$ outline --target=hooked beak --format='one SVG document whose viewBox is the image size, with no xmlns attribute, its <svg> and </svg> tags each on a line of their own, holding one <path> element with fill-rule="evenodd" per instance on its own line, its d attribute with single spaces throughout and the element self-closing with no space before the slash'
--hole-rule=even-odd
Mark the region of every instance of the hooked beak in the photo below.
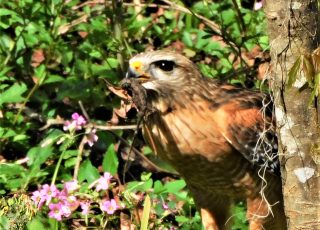
<svg viewBox="0 0 320 230">
<path fill-rule="evenodd" d="M 130 78 L 138 79 L 141 82 L 145 82 L 149 80 L 150 80 L 151 77 L 142 70 L 142 63 L 137 61 L 136 62 L 130 63 L 129 67 L 127 71 L 126 76 L 127 79 Z"/>
</svg>

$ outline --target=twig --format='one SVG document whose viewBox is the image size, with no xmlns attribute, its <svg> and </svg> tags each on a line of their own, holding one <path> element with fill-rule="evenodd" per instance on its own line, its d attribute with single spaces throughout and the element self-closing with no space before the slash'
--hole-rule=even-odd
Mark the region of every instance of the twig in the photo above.
<svg viewBox="0 0 320 230">
<path fill-rule="evenodd" d="M 83 14 L 79 17 L 69 23 L 61 25 L 58 29 L 58 35 L 64 34 L 68 32 L 71 28 L 79 24 L 87 21 L 89 16 L 90 15 L 88 15 L 84 13 L 85 14 Z"/>
<path fill-rule="evenodd" d="M 187 14 L 191 14 L 198 18 L 199 19 L 207 26 L 211 29 L 212 29 L 214 33 L 223 38 L 224 42 L 225 40 L 229 46 L 237 53 L 238 49 L 237 45 L 233 42 L 226 39 L 222 29 L 221 29 L 219 25 L 207 18 L 199 14 L 193 12 L 189 9 L 185 7 L 179 5 L 175 3 L 168 0 L 163 0 L 163 2 L 168 5 L 165 5 L 159 4 L 127 3 L 122 3 L 123 6 L 130 7 L 159 7 L 170 10 L 176 10 Z M 106 7 L 111 5 L 113 3 L 110 1 L 95 0 L 93 1 L 88 1 L 79 5 L 73 7 L 71 8 L 75 10 L 87 5 L 94 4 L 104 3 Z M 126 43 L 124 38 L 122 36 L 121 40 L 119 40 L 122 44 L 121 45 L 120 50 L 122 53 L 124 48 L 125 42 Z M 118 57 L 121 68 L 122 70 L 123 68 L 123 61 L 120 56 Z M 114 22 L 114 31 L 120 24 Z M 117 35 L 116 37 L 117 39 L 118 41 Z M 124 56 L 124 54 L 121 55 Z M 146 28 L 145 31 L 147 30 Z"/>
<path fill-rule="evenodd" d="M 123 5 L 122 0 L 112 0 L 113 18 L 112 16 L 114 35 L 115 39 L 119 42 L 119 47 L 118 45 L 119 52 L 117 52 L 117 58 L 120 68 L 119 75 L 122 76 L 125 70 L 124 61 L 125 55 L 123 42 L 122 25 L 123 20 L 122 3 Z M 105 2 L 106 6 L 108 4 L 106 0 Z M 106 15 L 107 17 L 109 16 L 107 15 Z"/>
<path fill-rule="evenodd" d="M 161 0 L 164 2 L 172 8 L 180 11 L 185 13 L 192 14 L 203 21 L 206 25 L 212 29 L 216 34 L 221 35 L 221 31 L 219 25 L 215 23 L 209 19 L 199 14 L 193 12 L 189 9 L 185 7 L 178 5 L 175 3 L 171 1 L 167 0 Z"/>
<path fill-rule="evenodd" d="M 230 47 L 240 58 L 242 60 L 241 54 L 241 50 L 238 52 L 239 48 L 235 43 L 228 39 L 226 39 L 225 32 L 221 29 L 219 25 L 207 18 L 199 14 L 193 12 L 189 9 L 182 6 L 176 4 L 168 0 L 161 0 L 170 6 L 174 9 L 178 10 L 185 13 L 194 15 L 196 17 L 201 20 L 206 25 L 211 29 L 212 29 L 214 33 L 223 38 L 223 39 Z"/>
<path fill-rule="evenodd" d="M 117 126 L 111 125 L 97 125 L 93 123 L 89 123 L 83 127 L 88 128 L 94 128 L 100 130 L 133 130 L 137 128 L 137 126 L 135 125 L 121 125 Z M 61 118 L 59 117 L 55 119 L 48 119 L 46 123 L 47 124 L 40 128 L 39 127 L 39 131 L 42 131 L 54 125 L 61 125 L 65 123 L 65 121 Z"/>
<path fill-rule="evenodd" d="M 92 127 L 99 130 L 105 130 L 109 131 L 114 130 L 133 130 L 137 129 L 137 126 L 135 125 L 127 125 L 113 126 L 109 125 L 105 126 L 101 125 L 94 125 L 93 123 Z"/>
<path fill-rule="evenodd" d="M 90 118 L 86 110 L 83 105 L 82 101 L 79 100 L 78 103 L 81 109 L 82 113 L 85 117 L 90 124 Z"/>
<path fill-rule="evenodd" d="M 242 31 L 245 32 L 246 30 L 245 24 L 239 8 L 239 6 L 237 2 L 237 0 L 232 0 L 233 4 L 238 16 L 240 23 L 239 22 Z"/>
<path fill-rule="evenodd" d="M 176 4 L 175 3 L 168 0 L 163 0 L 167 5 L 158 4 L 154 4 L 130 3 L 123 3 L 123 6 L 132 7 L 155 7 L 153 8 L 160 7 L 166 9 L 177 10 L 188 14 L 192 14 L 201 20 L 216 33 L 220 36 L 221 32 L 220 27 L 209 19 L 199 14 L 193 12 L 187 8 Z M 88 1 L 80 4 L 71 8 L 74 10 L 83 7 L 90 4 L 94 4 L 105 3 L 106 7 L 111 5 L 111 1 L 93 0 L 95 1 Z"/>
<path fill-rule="evenodd" d="M 125 184 L 125 177 L 126 173 L 128 170 L 130 166 L 129 163 L 131 154 L 133 150 L 134 146 L 133 146 L 135 142 L 138 132 L 138 128 L 141 124 L 143 120 L 143 116 L 139 116 L 141 117 L 138 117 L 137 127 L 134 132 L 132 143 L 131 142 L 130 148 L 128 154 L 128 158 L 126 162 L 125 163 L 123 173 L 123 181 Z M 141 156 L 144 154 L 139 155 Z"/>
</svg>

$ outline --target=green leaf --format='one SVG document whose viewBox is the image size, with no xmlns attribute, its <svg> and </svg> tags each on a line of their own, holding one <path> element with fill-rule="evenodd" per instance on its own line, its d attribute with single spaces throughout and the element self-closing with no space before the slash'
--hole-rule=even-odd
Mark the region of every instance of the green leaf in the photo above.
<svg viewBox="0 0 320 230">
<path fill-rule="evenodd" d="M 163 34 L 163 31 L 161 27 L 157 25 L 154 25 L 153 27 L 156 32 L 156 34 Z"/>
<path fill-rule="evenodd" d="M 153 153 L 153 150 L 148 146 L 144 146 L 143 149 L 143 153 L 144 155 L 148 155 Z"/>
<path fill-rule="evenodd" d="M 312 63 L 312 61 L 309 56 L 304 55 L 302 61 L 302 68 L 305 75 L 309 84 L 312 84 L 313 80 L 314 82 L 315 69 Z"/>
<path fill-rule="evenodd" d="M 127 183 L 127 190 L 129 191 L 131 190 L 135 192 L 136 191 L 146 192 L 150 190 L 151 189 L 153 184 L 153 180 L 152 179 L 148 179 L 150 180 L 139 182 L 137 182 L 135 181 Z"/>
<path fill-rule="evenodd" d="M 13 176 L 21 174 L 25 172 L 26 170 L 25 168 L 20 165 L 16 164 L 0 164 L 0 167 L 1 175 L 7 178 L 12 178 Z"/>
<path fill-rule="evenodd" d="M 267 36 L 263 36 L 259 37 L 259 43 L 263 50 L 264 50 L 268 49 L 270 45 L 268 44 L 270 44 L 269 41 L 269 37 Z"/>
<path fill-rule="evenodd" d="M 47 146 L 45 147 L 34 147 L 29 150 L 27 154 L 28 158 L 29 158 L 28 165 L 31 166 L 32 166 L 32 168 L 40 167 L 40 165 L 44 163 L 52 154 L 53 156 L 53 149 L 51 146 Z"/>
<path fill-rule="evenodd" d="M 180 190 L 184 188 L 186 185 L 185 181 L 183 180 L 177 180 L 175 181 L 169 182 L 164 185 L 164 186 L 167 190 L 167 192 L 175 194 L 180 192 Z"/>
<path fill-rule="evenodd" d="M 298 72 L 299 71 L 301 70 L 301 65 L 303 56 L 300 56 L 295 62 L 291 68 L 290 69 L 288 75 L 288 81 L 287 86 L 290 87 L 291 87 L 296 80 Z"/>
<path fill-rule="evenodd" d="M 9 52 L 13 49 L 15 44 L 13 40 L 11 39 L 13 38 L 11 38 L 5 34 L 4 34 L 0 36 L 0 49 L 4 52 Z M 1 23 L 0 25 L 1 27 Z"/>
<path fill-rule="evenodd" d="M 192 47 L 193 45 L 193 43 L 190 32 L 186 31 L 183 32 L 182 40 L 187 47 Z"/>
<path fill-rule="evenodd" d="M 29 230 L 40 229 L 38 230 L 46 229 L 45 227 L 39 219 L 35 218 L 32 220 L 32 221 L 27 224 L 27 226 L 28 230 Z"/>
<path fill-rule="evenodd" d="M 42 140 L 40 145 L 42 146 L 40 147 L 51 146 L 53 144 L 55 144 L 58 140 L 59 142 L 59 139 L 65 135 L 65 133 L 58 129 L 54 129 L 50 131 L 50 132 L 45 139 Z"/>
<path fill-rule="evenodd" d="M 39 83 L 38 81 L 38 83 L 40 86 L 43 82 L 46 76 L 46 68 L 44 64 L 42 64 L 34 70 L 35 72 L 35 77 L 38 78 Z"/>
<path fill-rule="evenodd" d="M 246 210 L 245 206 L 241 203 L 239 203 L 232 208 L 232 213 L 234 213 L 233 224 L 232 229 L 248 229 L 248 224 L 246 216 Z"/>
<path fill-rule="evenodd" d="M 27 45 L 27 46 L 32 47 L 36 45 L 39 41 L 38 36 L 36 36 L 33 34 L 24 33 L 23 36 L 25 41 Z"/>
<path fill-rule="evenodd" d="M 141 223 L 141 227 L 140 230 L 147 230 L 148 228 L 148 224 L 150 215 L 151 207 L 151 200 L 149 195 L 147 194 L 145 197 L 144 205 Z"/>
<path fill-rule="evenodd" d="M 119 63 L 119 61 L 115 58 L 107 58 L 106 61 L 111 68 L 113 68 L 113 69 L 118 67 Z"/>
<path fill-rule="evenodd" d="M 15 190 L 23 185 L 26 179 L 25 176 L 27 172 L 27 170 L 23 167 L 21 165 L 13 164 L 0 164 L 0 169 L 1 173 L 0 178 L 0 183 L 5 185 L 6 188 L 11 190 Z"/>
<path fill-rule="evenodd" d="M 222 21 L 224 25 L 228 25 L 236 21 L 235 18 L 235 11 L 231 9 L 227 9 L 229 10 L 226 10 L 221 13 Z"/>
<path fill-rule="evenodd" d="M 0 96 L 0 106 L 5 103 L 9 103 L 20 102 L 24 101 L 26 99 L 21 95 L 27 90 L 27 86 L 25 84 L 21 83 L 15 83 L 8 89 L 3 92 Z"/>
<path fill-rule="evenodd" d="M 0 219 L 0 228 L 3 229 L 9 229 L 10 223 L 9 225 L 10 221 L 6 216 L 2 216 L 1 214 Z"/>
<path fill-rule="evenodd" d="M 6 133 L 4 129 L 2 137 L 5 138 L 13 137 L 18 134 L 14 131 L 15 130 L 9 129 Z"/>
<path fill-rule="evenodd" d="M 152 173 L 150 172 L 143 172 L 141 175 L 141 179 L 142 181 L 146 181 L 150 179 L 152 175 Z"/>
<path fill-rule="evenodd" d="M 43 83 L 46 84 L 50 83 L 54 83 L 61 82 L 65 80 L 64 78 L 58 75 L 50 74 L 52 75 L 48 75 L 48 76 L 44 81 Z"/>
<path fill-rule="evenodd" d="M 100 175 L 97 168 L 93 166 L 90 160 L 85 160 L 81 165 L 79 171 L 78 179 L 80 183 L 81 182 L 85 180 L 89 183 L 91 183 L 98 179 L 100 176 Z"/>
<path fill-rule="evenodd" d="M 117 172 L 119 163 L 117 155 L 114 149 L 114 145 L 112 144 L 108 147 L 107 151 L 104 155 L 102 166 L 104 171 L 108 172 L 113 175 L 115 175 Z"/>
<path fill-rule="evenodd" d="M 320 72 L 320 48 L 317 48 L 317 49 L 313 51 L 312 56 L 312 62 L 316 73 Z"/>
<path fill-rule="evenodd" d="M 101 58 L 102 56 L 101 52 L 98 50 L 94 50 L 92 51 L 88 54 L 92 57 L 97 58 Z"/>
<path fill-rule="evenodd" d="M 106 24 L 103 18 L 101 17 L 96 17 L 95 19 L 91 20 L 92 29 L 96 30 L 97 31 L 104 32 L 108 29 L 106 29 Z"/>
<path fill-rule="evenodd" d="M 20 135 L 15 135 L 13 139 L 13 142 L 16 142 L 28 139 L 29 137 L 27 135 L 23 134 L 18 134 Z"/>
<path fill-rule="evenodd" d="M 158 181 L 158 180 L 154 182 L 154 193 L 156 194 L 160 194 L 164 192 L 167 192 L 167 190 L 163 184 L 162 185 L 161 181 Z"/>
<path fill-rule="evenodd" d="M 177 222 L 182 223 L 186 223 L 190 221 L 189 218 L 188 218 L 184 216 L 176 216 L 175 219 Z"/>
<path fill-rule="evenodd" d="M 67 159 L 64 164 L 65 167 L 68 168 L 75 166 L 77 159 L 77 157 L 74 157 Z"/>
<path fill-rule="evenodd" d="M 72 157 L 76 157 L 78 154 L 78 150 L 67 150 L 64 152 L 63 159 L 68 159 Z"/>
<path fill-rule="evenodd" d="M 10 179 L 7 183 L 7 187 L 11 189 L 12 190 L 16 190 L 21 187 L 21 186 L 25 184 L 26 178 L 17 178 L 15 179 Z"/>
<path fill-rule="evenodd" d="M 13 11 L 5 8 L 0 8 L 0 16 L 4 16 L 11 15 L 9 16 L 13 15 L 16 15 L 16 12 Z"/>
<path fill-rule="evenodd" d="M 221 58 L 220 61 L 223 66 L 228 69 L 231 69 L 232 67 L 232 63 L 226 58 Z"/>
<path fill-rule="evenodd" d="M 315 75 L 314 86 L 311 93 L 308 104 L 309 106 L 312 105 L 313 101 L 314 103 L 315 96 L 316 98 L 319 94 L 320 90 L 320 73 L 318 73 Z"/>
</svg>

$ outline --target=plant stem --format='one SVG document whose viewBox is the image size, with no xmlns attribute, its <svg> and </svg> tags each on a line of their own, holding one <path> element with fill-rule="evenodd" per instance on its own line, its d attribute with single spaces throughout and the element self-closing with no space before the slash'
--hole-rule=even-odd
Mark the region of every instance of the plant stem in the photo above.
<svg viewBox="0 0 320 230">
<path fill-rule="evenodd" d="M 57 163 L 54 173 L 52 178 L 51 185 L 54 185 L 57 177 L 60 166 L 65 152 L 65 149 L 61 154 Z"/>
<path fill-rule="evenodd" d="M 27 102 L 28 102 L 31 97 L 35 92 L 38 88 L 39 86 L 38 82 L 37 85 L 36 83 L 30 91 L 23 103 L 21 107 L 19 108 L 18 112 L 15 116 L 13 123 L 14 124 L 16 123 L 22 111 L 25 107 Z"/>
<path fill-rule="evenodd" d="M 120 69 L 119 73 L 121 77 L 123 75 L 125 71 L 124 60 L 125 56 L 125 52 L 123 42 L 122 25 L 123 17 L 122 4 L 123 4 L 122 0 L 112 0 L 113 16 L 112 21 L 113 19 L 113 25 L 114 35 L 115 39 L 119 42 L 119 51 L 117 55 L 117 59 L 119 63 Z M 107 0 L 106 3 L 107 5 Z"/>
<path fill-rule="evenodd" d="M 78 153 L 75 166 L 74 170 L 73 179 L 73 180 L 77 180 L 78 174 L 79 171 L 82 158 L 82 155 L 84 147 L 85 142 L 87 137 L 85 136 L 83 136 L 83 137 L 78 148 Z"/>
</svg>

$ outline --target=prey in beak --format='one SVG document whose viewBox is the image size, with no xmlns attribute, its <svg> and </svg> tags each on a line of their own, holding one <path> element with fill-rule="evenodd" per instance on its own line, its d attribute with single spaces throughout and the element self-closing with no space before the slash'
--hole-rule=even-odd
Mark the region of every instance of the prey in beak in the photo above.
<svg viewBox="0 0 320 230">
<path fill-rule="evenodd" d="M 133 102 L 138 111 L 138 116 L 143 117 L 145 113 L 147 110 L 147 94 L 146 89 L 141 84 L 150 80 L 150 76 L 145 73 L 142 62 L 138 61 L 132 61 L 134 62 L 129 62 L 129 67 L 126 74 L 125 78 L 120 82 L 121 88 L 122 88 L 127 91 L 130 96 L 131 94 L 132 100 Z"/>
</svg>

